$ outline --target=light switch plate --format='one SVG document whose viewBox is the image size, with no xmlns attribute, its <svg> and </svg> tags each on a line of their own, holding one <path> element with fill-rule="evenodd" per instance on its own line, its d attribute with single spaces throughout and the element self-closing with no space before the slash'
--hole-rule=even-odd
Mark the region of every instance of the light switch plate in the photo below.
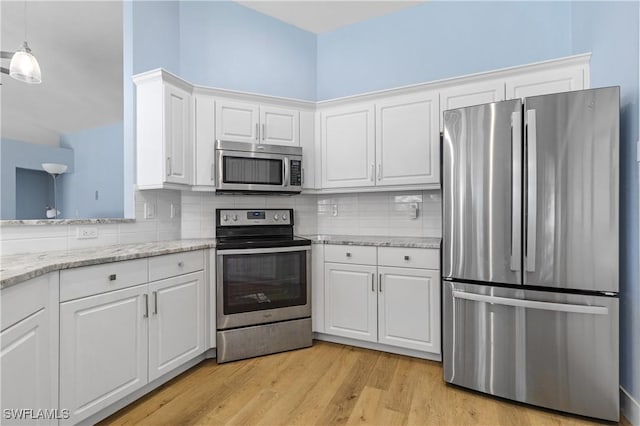
<svg viewBox="0 0 640 426">
<path fill-rule="evenodd" d="M 93 239 L 98 238 L 98 228 L 96 227 L 77 227 L 76 230 L 76 239 Z"/>
<path fill-rule="evenodd" d="M 153 203 L 144 203 L 144 218 L 147 219 L 154 219 L 156 216 L 156 205 Z"/>
</svg>

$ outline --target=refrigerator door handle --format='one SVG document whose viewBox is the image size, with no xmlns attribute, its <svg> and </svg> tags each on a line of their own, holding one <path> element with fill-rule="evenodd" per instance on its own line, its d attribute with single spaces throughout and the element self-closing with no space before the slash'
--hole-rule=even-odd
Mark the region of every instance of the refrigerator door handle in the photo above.
<svg viewBox="0 0 640 426">
<path fill-rule="evenodd" d="M 522 223 L 522 198 L 521 200 L 522 188 L 521 182 L 522 176 L 522 115 L 520 111 L 512 112 L 511 119 L 512 165 L 512 189 L 511 224 L 511 246 L 510 269 L 517 272 L 521 269 L 522 257 L 521 239 Z"/>
<path fill-rule="evenodd" d="M 536 110 L 531 109 L 527 111 L 527 211 L 526 254 L 526 271 L 531 272 L 535 271 L 536 232 L 537 198 L 537 149 L 536 145 L 537 141 L 536 122 Z"/>
<path fill-rule="evenodd" d="M 520 307 L 561 312 L 600 315 L 606 315 L 610 312 L 606 306 L 599 306 L 581 305 L 527 300 L 501 297 L 472 293 L 456 290 L 452 292 L 454 299 L 461 299 L 509 306 Z"/>
</svg>

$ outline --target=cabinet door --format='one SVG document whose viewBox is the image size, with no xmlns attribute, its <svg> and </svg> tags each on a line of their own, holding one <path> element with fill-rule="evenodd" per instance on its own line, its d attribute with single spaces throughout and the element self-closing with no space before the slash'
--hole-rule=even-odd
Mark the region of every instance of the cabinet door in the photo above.
<svg viewBox="0 0 640 426">
<path fill-rule="evenodd" d="M 165 129 L 165 152 L 167 157 L 166 162 L 166 181 L 171 183 L 184 184 L 192 184 L 193 166 L 191 132 L 191 96 L 185 91 L 169 85 L 164 85 Z"/>
<path fill-rule="evenodd" d="M 588 71 L 585 65 L 575 65 L 542 71 L 526 73 L 506 79 L 506 99 L 514 99 L 584 89 L 589 88 L 588 79 Z"/>
<path fill-rule="evenodd" d="M 320 156 L 316 148 L 319 144 L 319 140 L 316 140 L 316 136 L 315 113 L 311 111 L 300 111 L 300 145 L 302 148 L 302 189 L 316 189 L 316 183 L 315 177 L 316 169 L 316 164 L 320 164 L 319 158 Z"/>
<path fill-rule="evenodd" d="M 259 110 L 258 105 L 242 103 L 218 99 L 216 103 L 215 132 L 217 140 L 234 141 L 253 143 L 259 143 Z"/>
<path fill-rule="evenodd" d="M 214 98 L 203 95 L 196 95 L 194 101 L 195 132 L 194 136 L 195 152 L 195 185 L 215 187 L 215 103 Z"/>
<path fill-rule="evenodd" d="M 154 282 L 149 284 L 149 381 L 152 381 L 205 351 L 205 315 L 204 272 L 198 272 Z"/>
<path fill-rule="evenodd" d="M 299 118 L 299 111 L 268 106 L 260 106 L 261 140 L 262 143 L 278 145 L 285 145 L 298 146 L 300 141 Z"/>
<path fill-rule="evenodd" d="M 439 272 L 435 270 L 383 267 L 378 267 L 379 281 L 380 279 L 378 300 L 379 312 L 379 342 L 395 346 L 440 354 L 440 285 Z"/>
<path fill-rule="evenodd" d="M 325 263 L 325 333 L 373 342 L 377 342 L 377 289 L 376 266 L 330 263 Z"/>
<path fill-rule="evenodd" d="M 440 95 L 440 103 L 439 126 L 441 132 L 443 129 L 443 112 L 447 110 L 501 101 L 505 99 L 505 85 L 504 80 L 490 80 L 467 84 L 458 85 L 441 90 Z"/>
<path fill-rule="evenodd" d="M 322 162 L 323 188 L 374 186 L 375 153 L 374 124 L 374 110 L 372 105 L 361 105 L 327 110 L 321 113 Z"/>
<path fill-rule="evenodd" d="M 147 383 L 148 333 L 147 328 L 148 304 L 146 304 L 147 284 L 66 302 L 60 304 L 60 407 L 69 408 L 71 416 L 68 423 L 76 423 L 106 407 L 129 394 Z"/>
<path fill-rule="evenodd" d="M 46 308 L 42 308 L 19 322 L 6 329 L 0 333 L 1 350 L 0 354 L 2 375 L 1 384 L 1 396 L 2 408 L 9 410 L 31 409 L 35 410 L 42 409 L 52 410 L 58 408 L 58 403 L 56 395 L 52 393 L 50 382 L 52 375 L 52 367 L 50 361 L 50 356 L 48 313 Z M 3 419 L 9 424 L 51 424 L 51 420 L 44 419 L 19 421 L 19 416 L 12 416 L 10 421 L 3 411 Z"/>
<path fill-rule="evenodd" d="M 415 95 L 398 97 L 376 103 L 376 185 L 437 184 L 439 180 L 439 165 L 438 92 L 426 92 Z"/>
</svg>

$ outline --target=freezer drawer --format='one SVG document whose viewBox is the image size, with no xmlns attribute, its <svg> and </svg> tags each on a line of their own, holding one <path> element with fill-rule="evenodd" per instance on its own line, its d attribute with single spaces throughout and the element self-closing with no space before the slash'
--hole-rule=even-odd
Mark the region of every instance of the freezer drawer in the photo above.
<svg viewBox="0 0 640 426">
<path fill-rule="evenodd" d="M 451 383 L 501 397 L 567 412 L 614 421 L 619 419 L 618 298 L 535 291 L 448 282 L 443 282 L 443 361 L 445 381 Z"/>
</svg>

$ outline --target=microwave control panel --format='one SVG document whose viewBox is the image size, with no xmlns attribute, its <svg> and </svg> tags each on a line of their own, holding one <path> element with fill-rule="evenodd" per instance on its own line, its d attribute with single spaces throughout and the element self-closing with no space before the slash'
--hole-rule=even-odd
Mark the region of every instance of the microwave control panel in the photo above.
<svg viewBox="0 0 640 426">
<path fill-rule="evenodd" d="M 291 169 L 290 178 L 290 186 L 302 186 L 302 169 L 300 160 L 290 160 L 290 171 Z"/>
</svg>

